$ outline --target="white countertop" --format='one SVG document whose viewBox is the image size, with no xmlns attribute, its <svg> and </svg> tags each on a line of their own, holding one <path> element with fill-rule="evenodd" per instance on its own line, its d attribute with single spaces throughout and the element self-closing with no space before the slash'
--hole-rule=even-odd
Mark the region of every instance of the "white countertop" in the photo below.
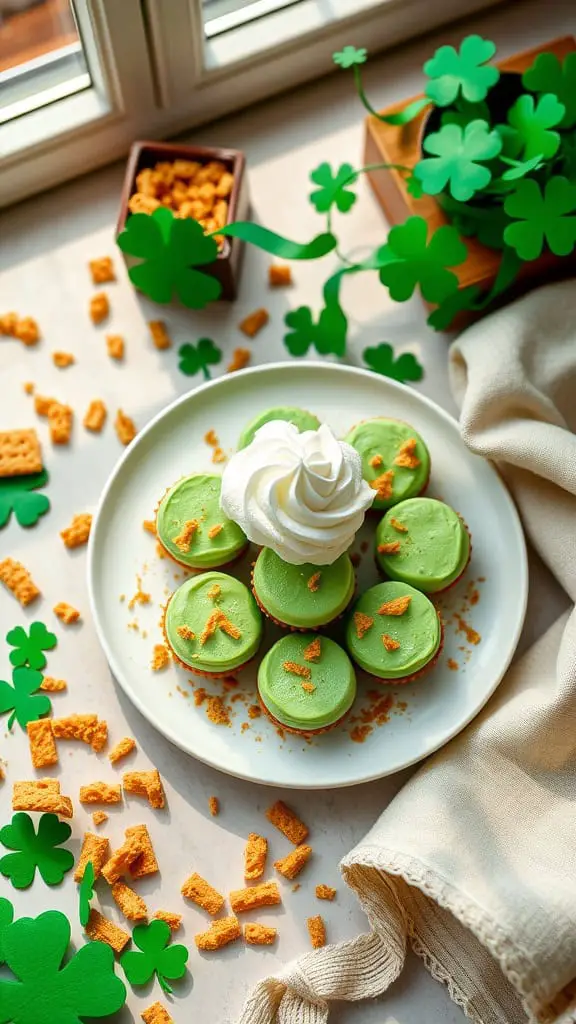
<svg viewBox="0 0 576 1024">
<path fill-rule="evenodd" d="M 173 748 L 132 708 L 111 677 L 90 622 L 85 579 L 85 549 L 67 552 L 57 534 L 77 512 L 94 510 L 100 492 L 121 451 L 110 420 L 102 436 L 88 434 L 79 423 L 90 398 L 104 398 L 112 412 L 121 405 L 140 427 L 175 397 L 201 381 L 183 376 L 177 369 L 177 345 L 211 336 L 228 356 L 245 341 L 235 324 L 260 304 L 270 309 L 271 325 L 251 344 L 254 365 L 283 357 L 283 314 L 302 303 L 317 306 L 329 263 L 294 268 L 295 288 L 268 292 L 265 282 L 268 256 L 247 250 L 239 301 L 197 313 L 155 307 L 137 298 L 124 277 L 107 288 L 113 310 L 109 323 L 95 329 L 87 318 L 87 302 L 94 290 L 86 266 L 88 260 L 114 251 L 113 232 L 124 165 L 116 165 L 0 214 L 0 313 L 10 309 L 36 317 L 43 331 L 43 342 L 32 350 L 5 339 L 0 345 L 1 428 L 37 426 L 51 477 L 47 491 L 53 507 L 36 528 L 25 532 L 13 522 L 0 533 L 0 558 L 17 557 L 30 569 L 44 596 L 25 613 L 2 587 L 0 591 L 0 635 L 16 624 L 40 618 L 57 632 L 60 644 L 49 656 L 49 674 L 67 679 L 70 691 L 53 697 L 54 714 L 95 711 L 108 721 L 113 742 L 125 735 L 134 735 L 140 751 L 129 767 L 158 766 L 165 783 L 169 809 L 155 813 L 140 800 L 110 811 L 110 822 L 101 830 L 118 846 L 128 824 L 147 821 L 162 872 L 139 886 L 151 909 L 163 908 L 184 913 L 184 927 L 174 939 L 190 945 L 189 972 L 173 1003 L 175 1024 L 192 1019 L 217 1024 L 235 1020 L 250 986 L 308 948 L 305 918 L 323 912 L 331 941 L 350 938 L 366 927 L 365 918 L 339 878 L 338 861 L 364 834 L 404 781 L 404 774 L 352 789 L 320 793 L 276 792 L 227 777 L 200 764 Z M 323 225 L 307 201 L 308 174 L 320 161 L 361 163 L 362 112 L 348 75 L 337 75 L 194 133 L 192 140 L 241 148 L 246 152 L 255 219 L 303 242 Z M 287 894 L 283 907 L 263 910 L 258 918 L 279 924 L 279 942 L 270 949 L 250 948 L 238 943 L 216 954 L 198 954 L 192 936 L 207 927 L 204 912 L 184 904 L 178 889 L 193 869 L 224 891 L 242 885 L 242 852 L 247 832 L 262 829 L 270 837 L 272 858 L 285 855 L 286 843 L 265 821 L 262 811 L 280 795 L 296 807 L 311 827 L 315 857 L 301 877 L 301 890 Z M 422 64 L 439 42 L 456 40 L 473 30 L 496 40 L 501 55 L 576 30 L 576 10 L 569 0 L 544 6 L 536 1 L 503 8 L 373 61 L 365 80 L 374 103 L 384 105 L 420 90 Z M 427 374 L 417 388 L 453 412 L 446 376 L 447 339 L 427 329 L 420 299 L 396 306 L 374 279 L 361 275 L 345 284 L 344 305 L 350 316 L 350 361 L 360 365 L 362 349 L 385 340 L 417 354 Z M 462 1024 L 462 1013 L 412 956 L 403 974 L 383 1000 L 354 1006 L 338 1005 L 329 1019 L 335 1024 Z M 62 746 L 57 774 L 77 809 L 73 824 L 73 851 L 92 821 L 76 799 L 80 784 L 119 773 L 101 756 L 72 743 Z M 336 221 L 344 249 L 355 253 L 384 241 L 387 225 L 364 182 L 352 213 Z M 39 391 L 71 403 L 77 414 L 73 443 L 55 451 L 21 387 L 26 379 L 35 382 Z M 61 909 L 76 921 L 77 890 L 69 874 L 60 888 L 47 888 L 38 877 L 30 890 L 18 892 L 0 878 L 0 893 L 13 900 L 18 914 L 36 914 L 47 908 Z M 9 821 L 12 780 L 33 777 L 26 740 L 17 726 L 1 745 L 8 777 L 0 789 L 0 824 Z M 523 647 L 555 618 L 566 602 L 539 566 L 537 599 L 531 600 Z M 157 984 L 137 996 L 132 991 L 118 1021 L 135 1021 L 143 1008 L 163 996 Z M 148 337 L 147 319 L 164 317 L 176 344 L 169 352 L 157 352 Z M 78 606 L 85 616 L 82 628 L 68 629 L 55 621 L 50 608 L 61 599 Z M 108 331 L 126 336 L 126 360 L 118 365 L 107 357 L 103 337 Z M 74 352 L 78 363 L 66 371 L 55 369 L 49 355 L 54 349 Z M 335 903 L 317 903 L 313 888 L 319 881 L 339 887 Z M 207 798 L 214 793 L 221 801 L 221 815 L 210 818 Z M 101 907 L 108 913 L 112 902 L 105 895 Z M 1 668 L 9 671 L 6 647 Z"/>
</svg>

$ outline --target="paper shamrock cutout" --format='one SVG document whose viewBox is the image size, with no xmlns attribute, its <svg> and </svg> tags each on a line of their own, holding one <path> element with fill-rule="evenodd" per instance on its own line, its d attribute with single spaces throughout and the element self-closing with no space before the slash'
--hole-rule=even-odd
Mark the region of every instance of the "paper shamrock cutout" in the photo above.
<svg viewBox="0 0 576 1024">
<path fill-rule="evenodd" d="M 15 851 L 0 858 L 0 873 L 10 880 L 15 889 L 23 889 L 31 885 L 37 868 L 45 884 L 53 886 L 61 883 L 64 876 L 74 865 L 74 858 L 71 851 L 57 848 L 71 836 L 71 828 L 67 823 L 61 822 L 55 814 L 49 813 L 43 814 L 39 821 L 37 834 L 34 830 L 34 824 L 28 814 L 20 812 L 13 815 L 12 823 L 0 829 L 0 841 L 6 848 Z"/>
<path fill-rule="evenodd" d="M 413 173 L 419 178 L 426 193 L 436 195 L 443 192 L 449 184 L 451 194 L 459 201 L 465 202 L 490 182 L 492 172 L 480 162 L 496 157 L 502 148 L 501 138 L 496 131 L 490 131 L 486 122 L 481 120 L 471 121 L 463 130 L 459 125 L 449 124 L 424 139 L 423 147 L 426 152 L 434 154 L 433 158 L 425 158 L 417 163 Z"/>
<path fill-rule="evenodd" d="M 332 54 L 332 58 L 334 63 L 344 69 L 348 69 L 354 66 L 361 65 L 365 63 L 367 59 L 367 50 L 364 48 L 357 48 L 351 45 L 345 45 L 341 51 L 337 51 Z"/>
<path fill-rule="evenodd" d="M 533 92 L 542 94 L 553 93 L 565 107 L 565 113 L 558 127 L 564 128 L 573 127 L 576 123 L 576 53 L 572 52 L 567 55 L 562 63 L 554 53 L 542 53 L 537 56 L 533 64 L 524 74 L 522 80 L 524 87 Z"/>
<path fill-rule="evenodd" d="M 423 367 L 412 353 L 403 353 L 395 359 L 394 351 L 391 345 L 387 343 L 382 343 L 376 347 L 366 348 L 363 353 L 363 358 L 368 367 L 373 371 L 401 382 L 418 381 L 423 377 Z"/>
<path fill-rule="evenodd" d="M 456 124 L 463 128 L 471 122 L 478 119 L 489 122 L 491 117 L 489 108 L 487 103 L 483 101 L 472 103 L 460 98 L 457 108 L 450 108 L 443 111 L 441 117 L 441 125 L 452 124 Z"/>
<path fill-rule="evenodd" d="M 426 95 L 439 106 L 443 107 L 452 104 L 460 94 L 468 102 L 477 102 L 483 100 L 489 91 L 497 82 L 500 74 L 497 68 L 485 65 L 496 53 L 495 44 L 476 35 L 470 35 L 463 40 L 458 51 L 453 47 L 448 45 L 438 48 L 433 57 L 424 64 L 424 73 L 431 79 L 426 86 Z"/>
<path fill-rule="evenodd" d="M 42 651 L 53 649 L 57 643 L 56 635 L 48 631 L 44 623 L 40 622 L 33 622 L 30 626 L 28 634 L 21 625 L 10 630 L 6 636 L 7 643 L 15 649 L 10 652 L 9 659 L 13 666 L 22 666 L 27 664 L 31 669 L 40 670 L 46 666 L 46 659 Z"/>
<path fill-rule="evenodd" d="M 514 193 L 506 198 L 504 206 L 506 212 L 514 221 L 505 228 L 504 237 L 507 244 L 512 247 L 523 260 L 534 260 L 541 254 L 545 241 L 554 255 L 565 256 L 572 252 L 576 243 L 576 216 L 571 216 L 576 210 L 576 186 L 560 175 L 547 180 L 543 194 L 538 183 L 532 179 L 524 179 L 519 182 Z"/>
<path fill-rule="evenodd" d="M 424 298 L 429 302 L 440 303 L 459 286 L 456 274 L 446 268 L 463 263 L 467 256 L 467 249 L 452 226 L 444 226 L 437 229 L 427 244 L 427 223 L 423 218 L 412 216 L 403 224 L 395 227 L 390 231 L 386 245 L 379 250 L 379 255 L 384 264 L 379 271 L 380 281 L 388 287 L 391 297 L 396 301 L 405 301 L 410 298 L 418 284 Z"/>
<path fill-rule="evenodd" d="M 98 942 L 89 942 L 66 959 L 70 942 L 70 925 L 65 916 L 57 911 L 49 911 L 34 918 L 22 918 L 9 925 L 4 932 L 4 952 L 7 965 L 17 979 L 0 978 L 0 1021 L 21 1024 L 81 1024 L 87 1018 L 102 1018 L 116 1013 L 125 1003 L 126 989 L 123 983 L 114 973 L 114 952 L 108 945 Z"/>
<path fill-rule="evenodd" d="M 450 295 L 428 316 L 427 323 L 436 330 L 441 331 L 447 330 L 451 325 L 453 320 L 460 312 L 473 308 L 481 293 L 480 287 L 475 285 L 470 285 L 465 288 L 456 290 Z"/>
<path fill-rule="evenodd" d="M 357 178 L 351 165 L 347 163 L 341 164 L 335 174 L 327 162 L 322 162 L 309 176 L 312 182 L 321 186 L 310 194 L 309 199 L 319 213 L 327 213 L 334 205 L 342 213 L 349 212 L 356 200 L 356 195 L 348 188 Z"/>
<path fill-rule="evenodd" d="M 27 527 L 35 525 L 39 518 L 49 510 L 50 506 L 49 498 L 44 494 L 36 493 L 37 489 L 44 486 L 48 481 L 48 473 L 44 469 L 38 473 L 25 475 L 17 478 L 0 478 L 0 528 L 4 527 L 8 522 L 13 511 L 20 526 Z"/>
<path fill-rule="evenodd" d="M 421 181 L 413 174 L 405 179 L 407 193 L 417 199 L 421 199 L 424 193 Z"/>
<path fill-rule="evenodd" d="M 514 181 L 523 177 L 532 171 L 537 169 L 541 166 L 543 159 L 543 154 L 539 153 L 528 160 L 521 161 L 517 161 L 501 156 L 501 160 L 507 165 L 509 169 L 502 173 L 502 178 L 506 181 Z"/>
<path fill-rule="evenodd" d="M 87 861 L 79 887 L 79 921 L 84 928 L 87 924 L 90 916 L 90 903 L 94 895 L 94 884 L 95 876 L 94 867 L 92 861 Z"/>
<path fill-rule="evenodd" d="M 150 215 L 137 213 L 129 217 L 124 230 L 117 239 L 118 247 L 126 253 L 144 261 L 128 270 L 131 282 L 156 303 L 169 303 L 175 294 L 186 308 L 201 309 L 220 296 L 222 286 L 216 279 L 194 268 L 211 263 L 216 259 L 218 251 L 215 240 L 204 234 L 202 226 L 192 218 L 175 218 L 172 212 L 165 207 L 159 207 Z"/>
<path fill-rule="evenodd" d="M 24 731 L 28 722 L 37 720 L 51 710 L 51 702 L 46 694 L 36 694 L 43 680 L 42 673 L 27 667 L 19 667 L 12 670 L 12 686 L 6 682 L 0 680 L 0 714 L 13 711 L 8 721 L 8 729 L 11 730 L 15 719 Z"/>
<path fill-rule="evenodd" d="M 501 205 L 476 207 L 471 204 L 457 203 L 454 199 L 447 203 L 444 199 L 441 204 L 449 214 L 453 225 L 464 237 L 476 237 L 483 244 L 491 248 L 500 249 L 504 247 L 504 231 L 510 220 Z M 513 182 L 509 188 L 514 188 Z"/>
<path fill-rule="evenodd" d="M 131 985 L 142 985 L 148 983 L 155 974 L 164 992 L 171 993 L 172 989 L 168 982 L 182 978 L 185 973 L 188 956 L 188 950 L 184 945 L 170 944 L 171 932 L 167 923 L 160 920 L 154 920 L 148 924 L 138 925 L 132 931 L 132 939 L 141 952 L 129 951 L 121 957 L 120 962 Z"/>
<path fill-rule="evenodd" d="M 555 154 L 560 146 L 560 134 L 550 129 L 559 124 L 564 116 L 565 108 L 553 94 L 546 94 L 539 97 L 536 104 L 533 96 L 526 94 L 520 96 L 508 112 L 508 121 L 513 130 L 509 144 L 509 152 L 514 156 L 522 154 L 524 160 L 529 160 L 538 155 L 549 158 Z"/>
<path fill-rule="evenodd" d="M 179 358 L 179 369 L 184 375 L 194 376 L 201 370 L 206 380 L 212 379 L 208 369 L 208 365 L 218 365 L 222 360 L 222 352 L 211 339 L 201 337 L 195 345 L 188 343 L 181 345 L 178 352 Z"/>
<path fill-rule="evenodd" d="M 5 960 L 4 955 L 3 938 L 5 930 L 13 921 L 14 911 L 12 904 L 6 899 L 0 896 L 0 965 L 4 964 Z"/>
<path fill-rule="evenodd" d="M 303 306 L 286 314 L 284 318 L 285 325 L 293 329 L 284 336 L 284 343 L 290 354 L 296 357 L 303 357 L 312 346 L 321 355 L 333 354 L 339 356 L 344 356 L 346 348 L 346 342 L 347 320 L 340 306 L 336 305 L 329 307 L 324 307 L 319 316 L 318 322 L 314 323 L 312 312 L 309 307 Z"/>
</svg>

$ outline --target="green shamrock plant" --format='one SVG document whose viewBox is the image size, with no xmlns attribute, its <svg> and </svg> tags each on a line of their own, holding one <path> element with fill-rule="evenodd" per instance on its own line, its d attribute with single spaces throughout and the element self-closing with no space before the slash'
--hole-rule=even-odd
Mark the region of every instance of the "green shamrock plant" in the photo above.
<svg viewBox="0 0 576 1024">
<path fill-rule="evenodd" d="M 504 206 L 506 212 L 514 221 L 505 228 L 504 237 L 507 244 L 516 250 L 521 259 L 528 261 L 536 259 L 541 253 L 546 242 L 554 255 L 565 256 L 572 252 L 576 243 L 576 193 L 576 186 L 561 176 L 555 176 L 547 182 L 543 192 L 537 181 L 525 178 L 518 183 L 515 192 L 506 198 Z"/>
<path fill-rule="evenodd" d="M 379 272 L 381 283 L 388 287 L 391 297 L 396 301 L 405 301 L 410 298 L 418 285 L 425 300 L 435 303 L 442 303 L 458 286 L 458 280 L 455 274 L 446 268 L 463 263 L 467 257 L 467 250 L 456 229 L 450 226 L 439 227 L 427 243 L 427 223 L 423 218 L 412 216 L 404 223 L 393 228 L 388 235 L 387 243 L 377 253 L 383 264 Z"/>
<path fill-rule="evenodd" d="M 12 730 L 15 719 L 24 731 L 28 722 L 36 720 L 51 711 L 51 702 L 46 694 L 36 694 L 43 680 L 42 673 L 27 667 L 19 667 L 12 670 L 12 686 L 6 682 L 0 680 L 0 714 L 12 711 L 8 723 L 8 729 Z"/>
<path fill-rule="evenodd" d="M 5 929 L 12 923 L 14 916 L 14 910 L 12 904 L 6 899 L 0 896 L 0 965 L 5 963 L 3 940 Z"/>
<path fill-rule="evenodd" d="M 452 46 L 446 45 L 437 49 L 433 57 L 424 64 L 424 73 L 432 80 L 427 83 L 426 94 L 437 106 L 444 107 L 453 104 L 459 95 L 469 102 L 478 102 L 484 100 L 488 92 L 497 82 L 500 74 L 497 68 L 486 65 L 496 52 L 495 44 L 476 35 L 470 35 L 463 40 L 458 51 Z"/>
<path fill-rule="evenodd" d="M 88 861 L 85 866 L 83 875 L 79 887 L 79 905 L 78 909 L 80 922 L 83 927 L 87 925 L 90 915 L 90 904 L 94 894 L 94 886 L 95 876 L 94 867 L 92 861 Z"/>
<path fill-rule="evenodd" d="M 576 52 L 567 54 L 562 63 L 554 53 L 542 53 L 537 56 L 533 64 L 524 74 L 522 80 L 524 87 L 532 92 L 543 94 L 553 93 L 565 108 L 565 112 L 559 124 L 560 129 L 572 127 L 576 124 Z"/>
<path fill-rule="evenodd" d="M 0 1020 L 5 1024 L 81 1024 L 87 1018 L 102 1018 L 117 1013 L 125 1003 L 127 989 L 114 972 L 114 953 L 110 946 L 100 942 L 89 942 L 67 958 L 70 943 L 71 929 L 67 918 L 58 911 L 48 911 L 35 918 L 22 918 L 9 925 L 4 932 L 4 951 L 6 963 L 16 978 L 0 978 Z"/>
<path fill-rule="evenodd" d="M 434 154 L 433 158 L 425 158 L 417 163 L 413 173 L 419 178 L 426 194 L 436 195 L 444 191 L 449 184 L 451 195 L 461 202 L 466 202 L 478 191 L 486 187 L 491 180 L 491 171 L 480 162 L 490 160 L 499 154 L 502 147 L 502 140 L 496 131 L 490 131 L 487 122 L 480 120 L 470 122 L 463 130 L 459 125 L 449 124 L 424 139 L 423 147 L 426 152 Z"/>
<path fill-rule="evenodd" d="M 30 626 L 28 634 L 22 626 L 18 626 L 9 631 L 6 637 L 7 643 L 15 649 L 10 652 L 9 659 L 12 665 L 17 667 L 27 665 L 33 670 L 42 670 L 46 664 L 46 658 L 42 651 L 53 649 L 57 644 L 56 635 L 48 631 L 44 623 L 40 622 L 33 622 Z"/>
<path fill-rule="evenodd" d="M 464 128 L 471 122 L 475 120 L 482 120 L 490 123 L 490 111 L 487 103 L 483 101 L 475 103 L 471 103 L 460 98 L 457 107 L 444 110 L 441 116 L 441 125 L 454 124 Z"/>
<path fill-rule="evenodd" d="M 473 285 L 457 290 L 444 299 L 441 303 L 428 317 L 427 322 L 433 329 L 440 331 L 448 330 L 454 319 L 459 313 L 473 308 L 481 293 L 481 287 Z"/>
<path fill-rule="evenodd" d="M 513 130 L 510 141 L 513 148 L 509 150 L 512 156 L 522 155 L 524 160 L 529 161 L 536 156 L 549 158 L 555 155 L 560 145 L 560 133 L 550 130 L 561 122 L 565 112 L 565 108 L 552 93 L 539 96 L 537 103 L 532 95 L 525 94 L 520 96 L 508 112 L 508 121 Z"/>
<path fill-rule="evenodd" d="M 355 46 L 344 46 L 339 50 L 332 54 L 332 59 L 340 68 L 352 68 L 356 65 L 361 64 L 365 64 L 368 58 L 367 50 L 363 47 L 359 49 Z"/>
<path fill-rule="evenodd" d="M 349 212 L 356 200 L 356 195 L 349 189 L 349 185 L 353 183 L 357 177 L 351 165 L 347 163 L 341 164 L 335 174 L 327 162 L 323 162 L 314 170 L 310 174 L 310 180 L 320 187 L 312 192 L 309 197 L 311 202 L 319 213 L 327 213 L 334 205 L 342 213 Z"/>
<path fill-rule="evenodd" d="M 145 985 L 155 974 L 164 992 L 171 993 L 172 989 L 168 982 L 182 978 L 185 973 L 188 956 L 188 950 L 184 945 L 170 944 L 171 932 L 167 922 L 154 920 L 148 924 L 138 925 L 133 929 L 132 937 L 135 944 L 141 952 L 129 951 L 121 957 L 120 962 L 131 985 Z"/>
<path fill-rule="evenodd" d="M 424 372 L 422 366 L 412 353 L 403 353 L 395 359 L 393 347 L 387 343 L 382 343 L 375 347 L 369 347 L 364 350 L 363 355 L 364 361 L 368 367 L 375 372 L 403 383 L 410 381 L 415 382 L 421 380 Z"/>
<path fill-rule="evenodd" d="M 212 379 L 208 367 L 212 365 L 218 365 L 222 360 L 222 352 L 211 339 L 201 337 L 195 345 L 188 343 L 181 345 L 178 352 L 179 358 L 179 368 L 182 373 L 189 376 L 194 376 L 201 370 L 206 380 Z"/>
<path fill-rule="evenodd" d="M 186 308 L 201 309 L 221 295 L 222 286 L 217 279 L 193 268 L 211 263 L 216 259 L 218 250 L 217 245 L 213 238 L 205 235 L 202 226 L 192 218 L 176 218 L 167 207 L 159 207 L 152 215 L 134 214 L 129 217 L 124 230 L 116 241 L 122 251 L 143 261 L 129 269 L 129 277 L 133 284 L 154 301 L 160 303 L 169 303 L 175 294 Z"/>
<path fill-rule="evenodd" d="M 74 865 L 74 855 L 68 850 L 57 848 L 71 836 L 71 828 L 67 823 L 61 822 L 55 814 L 49 813 L 43 814 L 38 824 L 38 832 L 34 832 L 34 824 L 28 814 L 21 812 L 13 815 L 12 823 L 0 829 L 0 841 L 6 848 L 17 852 L 7 854 L 0 859 L 0 873 L 10 879 L 14 888 L 21 889 L 29 887 L 34 879 L 36 868 L 46 884 L 52 886 L 61 883 L 64 876 Z"/>
<path fill-rule="evenodd" d="M 48 472 L 43 469 L 38 473 L 26 475 L 21 477 L 0 479 L 0 528 L 4 527 L 9 521 L 10 517 L 13 511 L 19 525 L 26 527 L 34 526 L 41 516 L 49 510 L 50 506 L 49 498 L 44 494 L 36 493 L 37 489 L 44 486 L 48 481 Z"/>
</svg>

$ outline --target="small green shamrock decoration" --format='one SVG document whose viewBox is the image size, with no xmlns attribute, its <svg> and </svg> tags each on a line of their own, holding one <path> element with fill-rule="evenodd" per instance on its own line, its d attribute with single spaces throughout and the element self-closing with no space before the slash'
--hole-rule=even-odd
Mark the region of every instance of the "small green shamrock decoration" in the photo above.
<svg viewBox="0 0 576 1024">
<path fill-rule="evenodd" d="M 313 315 L 309 307 L 303 306 L 286 314 L 284 318 L 285 325 L 293 330 L 284 336 L 284 343 L 290 354 L 296 357 L 303 357 L 312 346 L 321 355 L 333 354 L 340 357 L 345 354 L 346 344 L 347 320 L 339 304 L 325 306 L 319 315 L 318 322 L 314 323 Z"/>
<path fill-rule="evenodd" d="M 352 67 L 364 64 L 367 59 L 367 52 L 366 48 L 357 48 L 351 45 L 345 45 L 341 51 L 337 51 L 332 54 L 332 58 L 334 63 L 344 69 L 348 69 Z"/>
<path fill-rule="evenodd" d="M 24 731 L 28 722 L 37 720 L 51 710 L 51 702 L 46 694 L 36 694 L 43 680 L 42 673 L 27 667 L 19 667 L 12 670 L 12 686 L 6 682 L 0 680 L 0 714 L 13 711 L 8 721 L 8 729 L 12 730 L 15 719 Z"/>
<path fill-rule="evenodd" d="M 479 297 L 481 293 L 480 287 L 475 285 L 470 285 L 465 288 L 456 290 L 450 295 L 428 316 L 427 323 L 434 329 L 440 331 L 447 330 L 456 316 L 461 312 L 472 308 Z"/>
<path fill-rule="evenodd" d="M 22 626 L 18 626 L 9 631 L 6 637 L 7 643 L 15 649 L 10 652 L 9 659 L 12 665 L 18 667 L 27 664 L 31 669 L 40 670 L 46 666 L 46 659 L 42 651 L 53 649 L 57 643 L 56 635 L 48 631 L 44 623 L 40 622 L 32 622 L 28 634 Z"/>
<path fill-rule="evenodd" d="M 458 287 L 458 280 L 455 274 L 446 268 L 461 264 L 467 257 L 467 250 L 456 229 L 450 226 L 443 226 L 436 230 L 428 243 L 427 238 L 427 223 L 423 218 L 412 216 L 404 223 L 395 227 L 390 231 L 386 245 L 379 250 L 378 254 L 383 264 L 379 272 L 381 282 L 388 287 L 391 297 L 396 301 L 405 301 L 410 298 L 418 284 L 423 297 L 429 302 L 440 303 Z"/>
<path fill-rule="evenodd" d="M 566 108 L 562 119 L 559 123 L 559 127 L 564 128 L 573 127 L 576 123 L 576 51 L 567 55 L 562 63 L 554 53 L 542 53 L 537 56 L 533 64 L 524 74 L 522 80 L 524 87 L 533 92 L 542 94 L 553 93 Z"/>
<path fill-rule="evenodd" d="M 416 382 L 423 378 L 423 367 L 412 353 L 403 353 L 395 359 L 394 351 L 391 345 L 387 343 L 382 343 L 375 347 L 369 347 L 364 350 L 363 355 L 364 361 L 371 370 L 380 374 L 404 383 L 408 381 Z"/>
<path fill-rule="evenodd" d="M 17 522 L 24 527 L 29 527 L 35 525 L 40 517 L 50 509 L 50 499 L 44 494 L 36 493 L 37 489 L 44 486 L 48 481 L 48 473 L 44 469 L 37 473 L 15 478 L 4 478 L 0 480 L 0 528 L 4 527 L 9 521 L 12 512 L 14 512 Z"/>
<path fill-rule="evenodd" d="M 12 823 L 0 829 L 0 841 L 6 848 L 15 851 L 0 858 L 0 873 L 10 879 L 14 888 L 21 889 L 29 887 L 34 879 L 36 868 L 47 885 L 53 886 L 61 883 L 64 876 L 74 865 L 74 855 L 68 850 L 57 848 L 71 836 L 71 829 L 68 824 L 59 820 L 56 814 L 48 813 L 42 815 L 38 824 L 38 832 L 35 834 L 33 821 L 28 814 L 21 812 L 13 815 Z"/>
<path fill-rule="evenodd" d="M 576 216 L 571 216 L 576 210 L 576 186 L 561 176 L 555 176 L 547 181 L 543 193 L 539 184 L 532 179 L 524 179 L 519 182 L 514 193 L 506 198 L 504 208 L 513 221 L 505 230 L 504 239 L 509 246 L 513 247 L 522 259 L 528 261 L 536 259 L 542 252 L 545 242 L 555 255 L 566 256 L 572 252 L 576 243 Z"/>
<path fill-rule="evenodd" d="M 464 203 L 491 181 L 491 171 L 480 163 L 496 157 L 502 148 L 501 138 L 496 131 L 490 131 L 486 121 L 475 120 L 462 129 L 459 125 L 449 124 L 424 139 L 423 147 L 426 152 L 434 154 L 434 158 L 425 158 L 415 165 L 414 173 L 421 180 L 424 191 L 432 196 L 443 192 L 448 184 L 453 197 Z"/>
<path fill-rule="evenodd" d="M 90 903 L 94 895 L 94 886 L 95 876 L 94 867 L 92 861 L 87 861 L 79 888 L 79 921 L 84 928 L 87 924 L 90 916 Z"/>
<path fill-rule="evenodd" d="M 311 202 L 319 213 L 327 213 L 334 205 L 342 213 L 348 212 L 356 201 L 356 195 L 347 187 L 355 181 L 357 177 L 351 165 L 347 163 L 341 164 L 335 174 L 327 162 L 323 162 L 314 170 L 310 174 L 310 178 L 313 183 L 319 185 L 319 189 L 312 192 L 309 197 Z"/>
<path fill-rule="evenodd" d="M 405 179 L 407 193 L 416 199 L 420 199 L 424 194 L 422 183 L 413 173 L 412 175 Z"/>
<path fill-rule="evenodd" d="M 201 337 L 195 345 L 187 343 L 181 346 L 178 351 L 179 359 L 179 369 L 184 375 L 194 376 L 201 370 L 206 380 L 212 379 L 208 369 L 208 365 L 218 365 L 222 360 L 222 352 L 211 339 Z"/>
<path fill-rule="evenodd" d="M 148 924 L 138 925 L 132 931 L 132 939 L 141 952 L 129 951 L 121 957 L 120 962 L 131 985 L 143 985 L 150 981 L 155 974 L 163 990 L 169 994 L 173 991 L 167 981 L 181 979 L 185 973 L 188 956 L 188 950 L 184 945 L 170 944 L 171 932 L 167 923 L 160 920 L 154 920 Z"/>
<path fill-rule="evenodd" d="M 120 1010 L 126 999 L 126 988 L 114 971 L 114 953 L 110 946 L 100 942 L 90 942 L 68 956 L 71 933 L 70 925 L 66 917 L 58 911 L 48 911 L 35 918 L 22 918 L 9 925 L 4 932 L 4 950 L 6 963 L 16 979 L 3 977 L 0 981 L 0 1021 L 5 1024 L 82 1024 L 85 1019 L 108 1017 Z"/>
<path fill-rule="evenodd" d="M 213 238 L 205 235 L 202 226 L 192 218 L 175 218 L 172 212 L 165 207 L 159 207 L 152 215 L 134 214 L 129 217 L 124 230 L 117 239 L 118 247 L 126 253 L 144 261 L 128 270 L 129 277 L 133 284 L 154 301 L 160 303 L 169 303 L 175 294 L 187 308 L 201 309 L 220 296 L 222 286 L 215 278 L 193 268 L 212 263 L 217 257 L 217 245 Z"/>
<path fill-rule="evenodd" d="M 508 112 L 508 121 L 513 130 L 511 141 L 513 148 L 510 155 L 522 155 L 524 160 L 528 161 L 538 155 L 548 158 L 554 156 L 560 145 L 560 134 L 550 129 L 559 124 L 564 116 L 565 108 L 553 94 L 547 94 L 540 96 L 536 104 L 533 96 L 526 94 L 520 96 Z"/>
<path fill-rule="evenodd" d="M 456 124 L 463 128 L 472 121 L 479 119 L 490 123 L 490 111 L 487 103 L 483 101 L 476 103 L 471 103 L 464 100 L 460 99 L 456 108 L 446 109 L 441 116 L 441 125 L 452 124 Z"/>
<path fill-rule="evenodd" d="M 424 72 L 431 80 L 426 87 L 425 94 L 439 106 L 444 107 L 453 103 L 460 94 L 468 102 L 478 102 L 484 100 L 488 92 L 497 82 L 500 74 L 497 68 L 485 65 L 496 53 L 495 44 L 476 35 L 470 35 L 463 40 L 458 52 L 453 46 L 445 45 L 437 49 L 433 57 L 424 64 Z"/>
<path fill-rule="evenodd" d="M 4 964 L 5 960 L 4 953 L 3 940 L 5 929 L 12 923 L 14 915 L 14 910 L 12 904 L 6 899 L 0 896 L 0 965 Z"/>
</svg>

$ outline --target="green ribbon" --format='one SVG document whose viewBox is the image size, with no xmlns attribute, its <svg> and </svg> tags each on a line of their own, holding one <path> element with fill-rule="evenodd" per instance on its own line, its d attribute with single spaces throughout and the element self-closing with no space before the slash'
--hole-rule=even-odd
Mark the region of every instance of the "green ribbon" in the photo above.
<svg viewBox="0 0 576 1024">
<path fill-rule="evenodd" d="M 288 260 L 313 260 L 324 256 L 335 249 L 337 245 L 337 239 L 329 232 L 321 234 L 315 237 L 308 243 L 302 244 L 289 240 L 262 226 L 249 222 L 236 222 L 218 229 L 210 234 L 238 238 L 278 257 Z"/>
<path fill-rule="evenodd" d="M 356 88 L 359 98 L 366 109 L 379 120 L 384 123 L 395 126 L 401 126 L 406 124 L 416 118 L 424 108 L 431 105 L 431 99 L 424 97 L 414 101 L 397 113 L 385 116 L 376 111 L 367 97 L 362 84 L 361 74 L 359 66 L 355 65 L 353 70 L 354 74 Z"/>
</svg>

